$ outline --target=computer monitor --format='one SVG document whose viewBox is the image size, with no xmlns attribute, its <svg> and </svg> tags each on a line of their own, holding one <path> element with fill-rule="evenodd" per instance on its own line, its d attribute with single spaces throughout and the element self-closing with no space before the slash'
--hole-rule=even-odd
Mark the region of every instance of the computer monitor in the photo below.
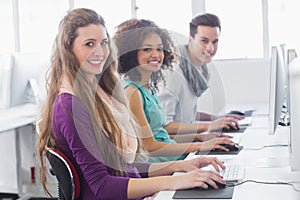
<svg viewBox="0 0 300 200">
<path fill-rule="evenodd" d="M 299 122 L 300 116 L 300 63 L 299 58 L 293 59 L 296 57 L 296 53 L 294 49 L 289 49 L 287 53 L 288 57 L 288 78 L 289 94 L 289 106 L 290 118 L 289 151 L 290 167 L 291 171 L 300 171 L 300 124 Z"/>
<path fill-rule="evenodd" d="M 275 134 L 280 118 L 282 112 L 282 108 L 284 100 L 285 90 L 285 77 L 284 60 L 282 52 L 278 47 L 274 46 L 272 46 L 271 51 L 270 72 L 270 83 L 269 104 L 269 114 L 268 129 L 268 133 L 271 135 Z"/>
<path fill-rule="evenodd" d="M 42 99 L 45 94 L 45 75 L 46 71 L 49 66 L 49 60 L 46 55 L 37 53 L 14 53 L 12 56 L 11 63 L 12 65 L 10 91 L 10 107 L 21 105 L 25 103 L 38 103 Z"/>
</svg>

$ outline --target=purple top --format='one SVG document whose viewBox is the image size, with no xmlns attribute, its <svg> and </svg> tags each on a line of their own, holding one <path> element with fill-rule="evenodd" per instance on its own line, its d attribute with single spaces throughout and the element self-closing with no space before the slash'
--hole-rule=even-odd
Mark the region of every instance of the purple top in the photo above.
<svg viewBox="0 0 300 200">
<path fill-rule="evenodd" d="M 58 96 L 55 103 L 53 117 L 53 130 L 56 140 L 58 148 L 74 163 L 79 173 L 81 184 L 81 196 L 85 199 L 127 199 L 128 183 L 130 177 L 135 178 L 148 177 L 148 173 L 149 163 L 140 163 L 126 166 L 127 174 L 126 172 L 126 177 L 114 176 L 109 174 L 108 168 L 99 160 L 101 160 L 98 146 L 94 137 L 92 125 L 88 111 L 84 104 L 76 97 L 70 94 L 65 93 Z M 77 119 L 75 123 L 73 116 Z M 84 133 L 84 138 L 82 133 Z"/>
</svg>

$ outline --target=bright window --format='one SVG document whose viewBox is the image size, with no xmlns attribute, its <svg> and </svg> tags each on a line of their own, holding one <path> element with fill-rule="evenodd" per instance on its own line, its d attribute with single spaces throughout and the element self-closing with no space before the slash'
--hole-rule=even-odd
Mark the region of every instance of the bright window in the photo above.
<svg viewBox="0 0 300 200">
<path fill-rule="evenodd" d="M 214 13 L 214 14 L 218 15 L 221 21 L 222 30 L 220 40 L 218 52 L 215 58 L 218 59 L 251 58 L 263 58 L 263 23 L 262 4 L 262 0 L 228 0 L 224 1 L 216 0 L 205 0 L 205 6 L 206 12 Z"/>
<path fill-rule="evenodd" d="M 93 9 L 94 10 L 103 17 L 106 23 L 106 26 L 110 35 L 113 35 L 114 31 L 114 28 L 122 22 L 126 20 L 131 18 L 131 4 L 130 0 L 109 0 L 105 1 L 89 0 L 75 0 L 74 3 L 74 7 L 77 8 L 81 7 Z"/>
<path fill-rule="evenodd" d="M 1 0 L 0 3 L 0 23 L 2 28 L 1 32 L 0 43 L 1 43 L 0 48 L 0 53 L 8 53 L 14 51 L 14 44 L 15 46 L 14 37 L 13 17 L 12 6 L 12 1 L 10 0 Z"/>
<path fill-rule="evenodd" d="M 153 0 L 149 1 L 141 0 L 137 0 L 136 3 L 138 8 L 137 11 L 137 18 L 142 19 L 140 18 L 152 20 L 161 27 L 167 29 L 171 32 L 174 37 L 176 43 L 187 43 L 189 34 L 189 23 L 192 18 L 192 11 L 191 1 L 173 0 Z"/>
<path fill-rule="evenodd" d="M 68 0 L 42 0 L 44 1 L 36 0 L 19 0 L 20 20 L 20 51 L 31 52 L 51 52 L 54 39 L 57 33 L 58 27 L 60 21 L 68 10 Z"/>
<path fill-rule="evenodd" d="M 288 48 L 295 48 L 299 56 L 300 50 L 300 43 L 299 41 L 300 31 L 298 27 L 298 20 L 300 17 L 300 11 L 299 13 L 300 5 L 300 0 L 281 0 L 271 1 L 269 0 L 269 19 L 270 45 L 276 45 L 284 43 L 287 44 Z"/>
</svg>

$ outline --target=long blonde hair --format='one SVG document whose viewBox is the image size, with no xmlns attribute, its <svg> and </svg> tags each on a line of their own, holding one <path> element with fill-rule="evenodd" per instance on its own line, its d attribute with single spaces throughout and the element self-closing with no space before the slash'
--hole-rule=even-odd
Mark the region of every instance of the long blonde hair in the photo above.
<svg viewBox="0 0 300 200">
<path fill-rule="evenodd" d="M 53 108 L 61 86 L 62 75 L 65 75 L 72 86 L 74 86 L 74 93 L 85 105 L 90 115 L 95 136 L 104 162 L 109 162 L 110 166 L 114 166 L 114 168 L 109 168 L 109 172 L 113 175 L 123 175 L 122 170 L 124 163 L 122 155 L 117 149 L 117 147 L 122 148 L 121 131 L 110 110 L 103 101 L 96 93 L 84 74 L 80 69 L 80 65 L 72 51 L 72 46 L 74 41 L 77 36 L 76 32 L 78 28 L 86 26 L 90 24 L 102 24 L 105 28 L 105 23 L 102 17 L 92 10 L 83 8 L 79 8 L 71 11 L 64 17 L 59 26 L 59 31 L 55 40 L 53 52 L 51 59 L 51 64 L 48 78 L 47 79 L 47 97 L 41 113 L 41 121 L 39 125 L 40 134 L 39 135 L 38 149 L 41 165 L 41 182 L 46 192 L 49 193 L 46 187 L 45 156 L 47 147 L 53 147 L 58 148 L 53 133 Z M 123 89 L 119 81 L 116 71 L 117 66 L 115 49 L 110 42 L 109 47 L 111 53 L 107 60 L 102 73 L 97 77 L 99 81 L 98 84 L 108 95 L 113 97 L 126 106 L 126 101 Z M 104 130 L 107 134 L 102 134 Z"/>
</svg>

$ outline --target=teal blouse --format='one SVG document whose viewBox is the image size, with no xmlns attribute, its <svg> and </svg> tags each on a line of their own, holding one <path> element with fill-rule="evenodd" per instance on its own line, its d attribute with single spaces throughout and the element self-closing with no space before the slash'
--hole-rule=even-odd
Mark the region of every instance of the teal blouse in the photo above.
<svg viewBox="0 0 300 200">
<path fill-rule="evenodd" d="M 155 90 L 150 84 L 150 88 L 151 92 L 146 88 L 142 85 L 136 82 L 131 81 L 130 79 L 126 79 L 124 83 L 123 84 L 124 88 L 130 86 L 134 87 L 138 89 L 143 99 L 143 102 L 145 115 L 150 126 L 152 130 L 153 135 L 156 141 L 170 143 L 176 143 L 176 141 L 172 140 L 169 135 L 167 131 L 163 128 L 165 126 L 166 122 L 166 115 L 160 103 Z M 187 156 L 185 155 L 180 155 L 178 156 L 161 156 L 149 157 L 149 162 L 161 162 L 178 160 L 182 160 Z"/>
</svg>

